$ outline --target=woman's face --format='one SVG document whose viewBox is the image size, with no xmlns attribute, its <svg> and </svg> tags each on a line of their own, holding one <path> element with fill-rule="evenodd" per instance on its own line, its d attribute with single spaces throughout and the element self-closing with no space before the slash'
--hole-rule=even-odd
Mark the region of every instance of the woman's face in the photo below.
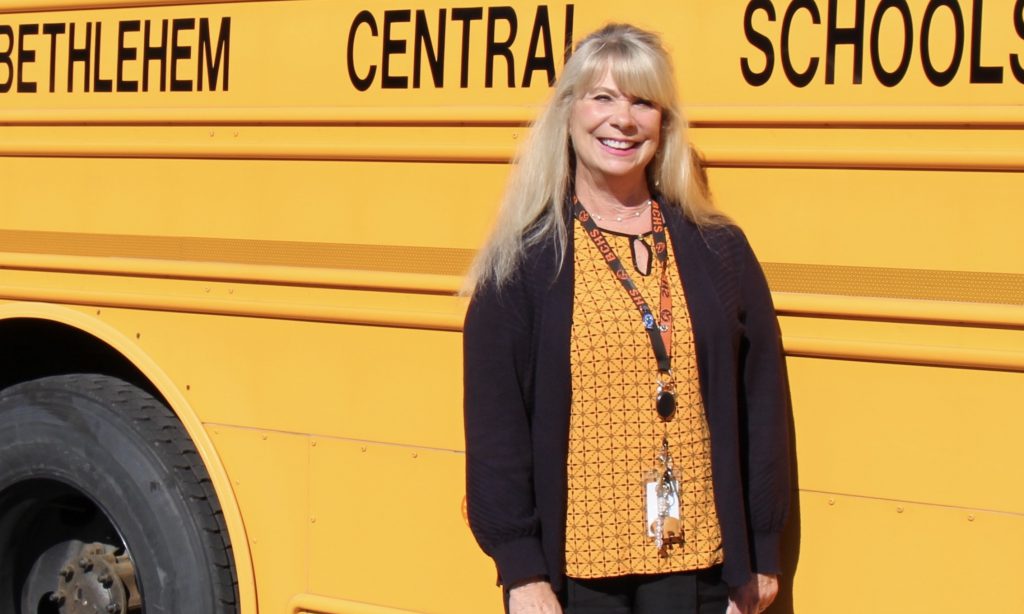
<svg viewBox="0 0 1024 614">
<path fill-rule="evenodd" d="M 644 183 L 646 168 L 658 150 L 662 114 L 660 107 L 649 101 L 624 94 L 619 89 L 610 72 L 606 71 L 603 77 L 578 100 L 573 104 L 569 122 L 569 132 L 577 161 L 576 181 L 590 181 L 595 186 L 615 184 Z"/>
</svg>

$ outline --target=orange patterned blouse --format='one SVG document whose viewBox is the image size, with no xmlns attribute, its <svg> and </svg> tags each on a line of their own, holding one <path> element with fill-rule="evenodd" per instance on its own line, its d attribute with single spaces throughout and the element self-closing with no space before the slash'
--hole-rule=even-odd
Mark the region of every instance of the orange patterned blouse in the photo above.
<svg viewBox="0 0 1024 614">
<path fill-rule="evenodd" d="M 673 303 L 672 357 L 678 407 L 675 418 L 667 424 L 667 434 L 679 486 L 684 541 L 659 553 L 647 531 L 645 484 L 660 466 L 657 460 L 666 426 L 656 414 L 654 396 L 657 371 L 649 337 L 641 325 L 639 313 L 580 224 L 575 223 L 575 277 L 571 348 L 572 399 L 569 441 L 566 534 L 566 574 L 573 578 L 588 578 L 684 571 L 706 568 L 722 562 L 721 536 L 713 495 L 709 433 L 700 389 L 692 329 L 680 275 L 669 243 L 668 267 Z M 631 264 L 631 236 L 605 231 L 605 236 L 649 304 L 657 308 L 660 271 L 652 255 L 651 275 L 642 275 Z"/>
</svg>

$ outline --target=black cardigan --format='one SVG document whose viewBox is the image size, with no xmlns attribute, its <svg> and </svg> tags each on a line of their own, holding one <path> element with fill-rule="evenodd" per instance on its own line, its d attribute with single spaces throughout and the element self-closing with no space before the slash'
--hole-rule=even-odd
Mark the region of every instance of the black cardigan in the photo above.
<svg viewBox="0 0 1024 614">
<path fill-rule="evenodd" d="M 559 256 L 549 241 L 531 248 L 515 277 L 498 291 L 490 284 L 478 288 L 469 304 L 464 327 L 464 404 L 469 522 L 476 539 L 498 568 L 499 582 L 509 587 L 531 577 L 548 577 L 556 590 L 563 584 L 566 499 L 566 470 L 571 392 L 570 345 L 574 270 L 571 231 L 568 252 L 560 269 Z M 678 206 L 665 206 L 665 214 L 694 329 L 701 388 L 709 423 L 715 501 L 722 533 L 724 555 L 723 578 L 734 587 L 748 580 L 752 572 L 779 573 L 780 539 L 790 500 L 789 399 L 777 320 L 763 273 L 742 232 L 734 226 L 700 228 L 685 218 Z"/>
</svg>

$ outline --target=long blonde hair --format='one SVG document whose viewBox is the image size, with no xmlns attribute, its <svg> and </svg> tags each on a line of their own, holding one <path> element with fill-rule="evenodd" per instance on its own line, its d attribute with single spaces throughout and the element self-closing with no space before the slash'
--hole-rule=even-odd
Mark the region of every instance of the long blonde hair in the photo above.
<svg viewBox="0 0 1024 614">
<path fill-rule="evenodd" d="M 686 124 L 679 103 L 670 59 L 657 35 L 626 24 L 610 24 L 584 38 L 566 64 L 549 102 L 532 125 L 531 133 L 517 154 L 495 227 L 471 267 L 463 292 L 469 294 L 482 284 L 493 283 L 500 287 L 513 276 L 527 248 L 542 241 L 553 241 L 557 252 L 564 258 L 568 232 L 566 216 L 563 210 L 570 189 L 575 162 L 567 131 L 573 106 L 608 70 L 621 91 L 654 102 L 662 111 L 660 147 L 646 170 L 651 191 L 662 195 L 669 205 L 678 203 L 687 217 L 699 225 L 717 225 L 728 221 L 712 204 L 699 156 L 686 139 Z"/>
</svg>

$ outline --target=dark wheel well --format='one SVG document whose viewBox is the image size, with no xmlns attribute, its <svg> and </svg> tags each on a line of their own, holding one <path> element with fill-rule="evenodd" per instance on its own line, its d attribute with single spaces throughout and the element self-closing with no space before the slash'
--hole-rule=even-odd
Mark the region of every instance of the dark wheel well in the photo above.
<svg viewBox="0 0 1024 614">
<path fill-rule="evenodd" d="M 6 614 L 51 614 L 55 612 L 118 612 L 122 614 L 237 614 L 237 586 L 230 542 L 220 505 L 201 459 L 177 417 L 163 404 L 129 383 L 104 375 L 78 374 L 42 378 L 0 390 L 0 610 Z"/>
<path fill-rule="evenodd" d="M 94 336 L 67 325 L 47 320 L 30 318 L 13 318 L 0 321 L 0 390 L 16 384 L 47 376 L 80 373 L 89 373 L 107 375 L 127 382 L 145 391 L 166 404 L 166 400 L 137 368 L 114 348 Z"/>
</svg>

